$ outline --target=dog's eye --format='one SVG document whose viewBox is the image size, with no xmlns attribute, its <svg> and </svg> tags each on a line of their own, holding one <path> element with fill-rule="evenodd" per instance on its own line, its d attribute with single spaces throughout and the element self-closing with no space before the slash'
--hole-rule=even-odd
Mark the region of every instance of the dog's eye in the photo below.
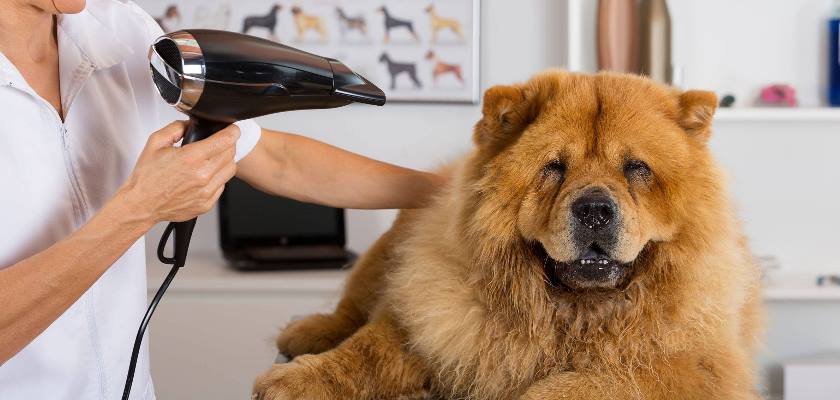
<svg viewBox="0 0 840 400">
<path fill-rule="evenodd" d="M 557 180 L 561 180 L 564 178 L 566 171 L 566 164 L 561 161 L 552 161 L 545 166 L 542 173 L 546 176 L 550 176 Z"/>
<path fill-rule="evenodd" d="M 638 179 L 645 179 L 649 178 L 652 173 L 648 165 L 644 162 L 640 160 L 630 160 L 625 163 L 624 168 L 624 174 L 627 180 L 630 181 Z"/>
</svg>

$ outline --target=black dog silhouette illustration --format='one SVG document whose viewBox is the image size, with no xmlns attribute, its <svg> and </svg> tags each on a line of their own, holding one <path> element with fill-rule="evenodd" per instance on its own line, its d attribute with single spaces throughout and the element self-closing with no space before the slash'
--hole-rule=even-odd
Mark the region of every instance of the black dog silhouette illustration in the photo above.
<svg viewBox="0 0 840 400">
<path fill-rule="evenodd" d="M 340 7 L 336 7 L 336 14 L 339 21 L 340 33 L 343 38 L 352 31 L 356 30 L 363 35 L 367 35 L 367 26 L 366 21 L 363 15 L 350 16 Z"/>
<path fill-rule="evenodd" d="M 386 64 L 390 77 L 390 89 L 392 90 L 396 89 L 396 82 L 398 77 L 403 74 L 407 75 L 414 84 L 415 88 L 419 89 L 423 86 L 417 76 L 415 63 L 407 62 L 398 62 L 391 60 L 387 53 L 382 53 L 379 59 L 379 61 Z"/>
<path fill-rule="evenodd" d="M 401 28 L 407 29 L 416 41 L 420 41 L 419 37 L 414 30 L 412 21 L 396 18 L 391 14 L 385 6 L 382 6 L 376 9 L 384 15 L 384 28 L 385 26 L 384 41 L 387 44 L 390 40 L 390 31 L 394 29 Z"/>
<path fill-rule="evenodd" d="M 458 64 L 449 63 L 442 61 L 431 49 L 427 53 L 425 58 L 433 64 L 432 77 L 433 75 L 433 85 L 437 85 L 438 80 L 440 76 L 450 74 L 454 76 L 457 81 L 463 84 L 464 80 L 462 76 L 462 67 Z"/>
<path fill-rule="evenodd" d="M 155 18 L 155 20 L 164 32 L 170 32 L 175 30 L 177 24 L 179 24 L 181 20 L 181 15 L 176 5 L 171 5 L 166 8 L 163 16 Z"/>
<path fill-rule="evenodd" d="M 252 28 L 258 27 L 261 28 L 265 28 L 269 33 L 269 37 L 273 40 L 277 41 L 277 38 L 275 34 L 275 30 L 277 23 L 277 14 L 283 8 L 278 4 L 274 4 L 267 15 L 255 16 L 249 16 L 244 18 L 241 33 L 247 33 Z"/>
</svg>

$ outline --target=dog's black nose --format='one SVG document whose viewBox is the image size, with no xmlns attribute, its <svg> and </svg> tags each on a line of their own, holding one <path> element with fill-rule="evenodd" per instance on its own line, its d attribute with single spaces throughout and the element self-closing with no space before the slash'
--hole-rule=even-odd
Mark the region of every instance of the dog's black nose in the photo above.
<svg viewBox="0 0 840 400">
<path fill-rule="evenodd" d="M 591 230 L 596 231 L 606 228 L 612 225 L 615 220 L 616 212 L 616 205 L 612 198 L 602 189 L 593 189 L 582 195 L 572 203 L 572 213 L 579 222 Z"/>
</svg>

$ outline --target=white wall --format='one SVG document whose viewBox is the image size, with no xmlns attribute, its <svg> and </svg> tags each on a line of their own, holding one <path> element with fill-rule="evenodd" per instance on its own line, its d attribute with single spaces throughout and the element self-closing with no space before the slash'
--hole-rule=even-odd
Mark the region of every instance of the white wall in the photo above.
<svg viewBox="0 0 840 400">
<path fill-rule="evenodd" d="M 785 270 L 792 272 L 817 271 L 821 272 L 840 271 L 840 235 L 837 230 L 840 225 L 840 158 L 836 157 L 840 144 L 840 125 L 836 122 L 723 122 L 717 123 L 711 145 L 717 157 L 730 176 L 729 184 L 748 234 L 754 254 L 776 256 Z"/>
</svg>

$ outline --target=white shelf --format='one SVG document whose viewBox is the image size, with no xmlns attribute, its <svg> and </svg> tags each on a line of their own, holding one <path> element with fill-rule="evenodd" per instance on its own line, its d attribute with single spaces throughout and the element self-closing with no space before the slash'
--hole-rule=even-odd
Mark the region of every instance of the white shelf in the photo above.
<svg viewBox="0 0 840 400">
<path fill-rule="evenodd" d="M 718 110 L 715 117 L 715 122 L 785 122 L 808 123 L 829 123 L 836 122 L 840 123 L 840 108 L 831 108 L 827 107 L 817 108 L 800 108 L 746 107 L 744 108 L 727 108 Z"/>
<path fill-rule="evenodd" d="M 840 301 L 840 290 L 836 287 L 813 287 L 807 288 L 769 287 L 764 290 L 764 299 L 767 301 Z"/>
<path fill-rule="evenodd" d="M 817 274 L 780 274 L 771 278 L 764 286 L 763 294 L 765 301 L 840 301 L 840 287 L 830 285 L 821 287 L 816 285 Z"/>
</svg>

